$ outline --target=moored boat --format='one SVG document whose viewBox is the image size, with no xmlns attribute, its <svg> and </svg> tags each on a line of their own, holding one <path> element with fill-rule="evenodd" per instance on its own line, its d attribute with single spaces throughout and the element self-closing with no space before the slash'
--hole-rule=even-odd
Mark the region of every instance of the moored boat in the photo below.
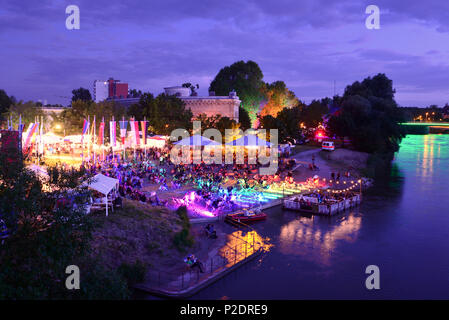
<svg viewBox="0 0 449 320">
<path fill-rule="evenodd" d="M 229 214 L 226 216 L 226 220 L 228 220 L 242 222 L 246 223 L 260 221 L 267 219 L 267 215 L 259 210 L 244 210 L 235 213 Z"/>
</svg>

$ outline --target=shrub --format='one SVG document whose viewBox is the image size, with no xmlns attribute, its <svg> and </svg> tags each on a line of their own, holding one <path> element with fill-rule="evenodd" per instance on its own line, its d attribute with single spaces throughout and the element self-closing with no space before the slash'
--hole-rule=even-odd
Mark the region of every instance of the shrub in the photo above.
<svg viewBox="0 0 449 320">
<path fill-rule="evenodd" d="M 147 267 L 144 263 L 139 260 L 132 264 L 129 264 L 124 262 L 120 265 L 118 269 L 118 273 L 127 281 L 129 287 L 135 284 L 143 282 L 145 278 L 146 270 L 147 272 Z"/>
</svg>

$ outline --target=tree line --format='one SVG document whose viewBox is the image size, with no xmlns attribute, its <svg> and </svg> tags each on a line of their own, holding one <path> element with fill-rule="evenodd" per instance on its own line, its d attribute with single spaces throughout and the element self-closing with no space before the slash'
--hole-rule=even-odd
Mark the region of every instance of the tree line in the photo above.
<svg viewBox="0 0 449 320">
<path fill-rule="evenodd" d="M 149 126 L 149 132 L 166 135 L 176 128 L 191 128 L 191 120 L 201 120 L 203 129 L 216 128 L 224 133 L 224 129 L 239 128 L 244 130 L 251 128 L 278 129 L 281 142 L 294 142 L 300 140 L 302 136 L 301 127 L 313 128 L 324 123 L 329 136 L 348 137 L 356 150 L 372 153 L 390 153 L 398 150 L 400 141 L 404 135 L 398 123 L 407 120 L 412 110 L 400 109 L 394 98 L 395 92 L 392 81 L 384 74 L 378 74 L 353 83 L 346 87 L 343 95 L 314 100 L 307 104 L 302 101 L 280 80 L 269 83 L 263 81 L 263 72 L 255 61 L 238 61 L 221 69 L 210 84 L 209 91 L 214 91 L 216 95 L 228 96 L 230 91 L 235 91 L 241 101 L 239 112 L 239 123 L 219 115 L 211 117 L 201 114 L 194 117 L 192 113 L 179 98 L 162 93 L 156 96 L 149 92 L 131 91 L 133 97 L 139 98 L 138 102 L 126 108 L 112 101 L 94 102 L 88 90 L 83 88 L 74 89 L 71 106 L 58 115 L 51 115 L 53 128 L 55 123 L 62 124 L 66 134 L 79 133 L 84 118 L 95 116 L 98 124 L 104 116 L 106 123 L 106 131 L 112 116 L 117 120 L 133 117 L 137 120 L 147 119 Z M 20 113 L 27 122 L 38 116 L 45 116 L 34 102 L 14 102 L 4 91 L 0 91 L 0 109 L 3 115 L 9 113 L 16 118 Z M 182 85 L 190 90 L 194 96 L 199 86 L 187 82 Z"/>
</svg>

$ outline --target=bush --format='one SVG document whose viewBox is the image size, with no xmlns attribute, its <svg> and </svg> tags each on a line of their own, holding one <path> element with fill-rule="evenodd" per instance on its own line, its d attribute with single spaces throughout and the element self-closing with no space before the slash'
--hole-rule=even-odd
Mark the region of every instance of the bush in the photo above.
<svg viewBox="0 0 449 320">
<path fill-rule="evenodd" d="M 185 251 L 187 247 L 188 248 L 193 246 L 194 245 L 194 241 L 193 237 L 190 232 L 190 223 L 189 219 L 187 215 L 187 208 L 184 206 L 182 206 L 178 208 L 177 213 L 181 219 L 182 225 L 182 230 L 175 234 L 173 241 L 174 244 L 176 248 L 180 251 Z"/>
<path fill-rule="evenodd" d="M 146 270 L 147 272 L 147 267 L 144 263 L 139 260 L 138 260 L 133 264 L 123 263 L 119 266 L 118 271 L 118 272 L 127 282 L 129 287 L 135 284 L 143 282 L 145 278 Z"/>
</svg>

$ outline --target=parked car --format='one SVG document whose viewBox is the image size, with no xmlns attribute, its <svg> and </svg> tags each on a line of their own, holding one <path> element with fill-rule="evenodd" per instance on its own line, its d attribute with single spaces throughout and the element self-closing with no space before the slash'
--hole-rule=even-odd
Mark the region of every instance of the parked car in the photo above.
<svg viewBox="0 0 449 320">
<path fill-rule="evenodd" d="M 335 147 L 334 142 L 330 141 L 323 141 L 322 144 L 322 150 L 330 151 L 334 151 L 335 149 Z"/>
</svg>

